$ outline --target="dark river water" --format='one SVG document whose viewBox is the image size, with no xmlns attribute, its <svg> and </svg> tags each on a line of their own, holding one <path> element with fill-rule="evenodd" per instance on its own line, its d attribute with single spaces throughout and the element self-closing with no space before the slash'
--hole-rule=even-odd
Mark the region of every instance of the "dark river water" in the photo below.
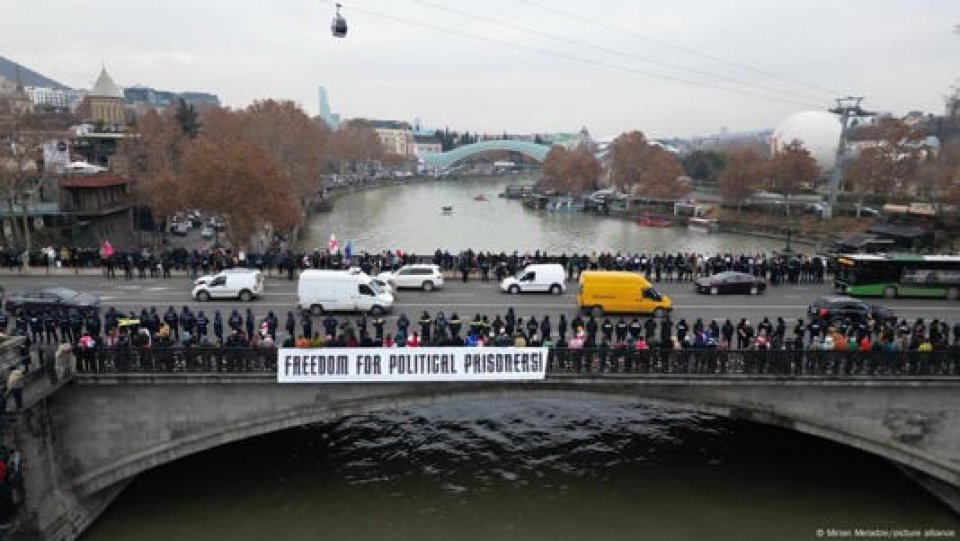
<svg viewBox="0 0 960 541">
<path fill-rule="evenodd" d="M 87 533 L 88 540 L 230 539 L 235 540 L 578 540 L 801 540 L 816 539 L 816 529 L 940 528 L 957 530 L 960 524 L 949 511 L 884 460 L 842 446 L 779 429 L 696 414 L 617 402 L 531 400 L 527 401 L 470 402 L 346 418 L 336 423 L 295 429 L 220 448 L 150 471 L 137 480 Z"/>
<path fill-rule="evenodd" d="M 955 516 L 886 461 L 855 450 L 783 430 L 695 414 L 616 402 L 597 403 L 570 399 L 463 403 L 347 418 L 337 423 L 295 429 L 219 448 L 143 474 L 85 535 L 88 540 L 436 540 L 440 541 L 505 540 L 816 540 L 816 529 L 960 528 Z M 426 254 L 439 247 L 454 251 L 465 248 L 502 251 L 546 249 L 551 252 L 699 250 L 759 251 L 781 247 L 780 241 L 639 227 L 632 222 L 569 214 L 544 215 L 497 197 L 506 181 L 474 180 L 463 182 L 434 182 L 346 195 L 338 199 L 333 212 L 315 217 L 308 235 L 320 247 L 331 234 L 354 243 L 355 251 L 397 248 Z M 444 205 L 454 206 L 453 215 L 442 215 Z M 482 192 L 489 201 L 473 201 Z"/>
</svg>

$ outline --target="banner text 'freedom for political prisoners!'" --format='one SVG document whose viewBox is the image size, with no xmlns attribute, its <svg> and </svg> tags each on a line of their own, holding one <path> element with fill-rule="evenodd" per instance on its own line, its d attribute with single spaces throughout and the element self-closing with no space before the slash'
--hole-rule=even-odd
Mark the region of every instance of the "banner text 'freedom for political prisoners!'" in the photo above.
<svg viewBox="0 0 960 541">
<path fill-rule="evenodd" d="M 278 351 L 277 378 L 280 383 L 390 382 L 415 381 L 469 381 L 536 380 L 546 378 L 547 348 L 540 347 L 520 348 L 430 347 L 424 348 L 283 348 Z"/>
</svg>

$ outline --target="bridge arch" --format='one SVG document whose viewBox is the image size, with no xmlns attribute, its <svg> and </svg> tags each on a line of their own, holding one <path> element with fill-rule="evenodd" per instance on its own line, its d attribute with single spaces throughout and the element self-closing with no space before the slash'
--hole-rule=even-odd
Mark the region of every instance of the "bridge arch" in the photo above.
<svg viewBox="0 0 960 541">
<path fill-rule="evenodd" d="M 208 381 L 183 382 L 169 381 L 152 386 L 153 393 L 127 381 L 127 385 L 102 385 L 104 378 L 86 377 L 87 383 L 72 387 L 70 393 L 88 396 L 80 402 L 101 405 L 80 408 L 74 400 L 69 400 L 71 409 L 86 417 L 103 405 L 103 392 L 120 395 L 106 401 L 120 400 L 132 411 L 160 411 L 147 403 L 136 404 L 138 395 L 149 402 L 157 398 L 156 389 L 165 389 L 171 398 L 168 416 L 180 422 L 163 421 L 145 429 L 158 435 L 156 441 L 115 449 L 111 459 L 87 461 L 81 456 L 70 457 L 76 462 L 86 462 L 70 476 L 75 492 L 85 497 L 117 484 L 147 470 L 217 446 L 289 428 L 334 420 L 346 416 L 457 400 L 543 399 L 559 398 L 640 403 L 746 420 L 786 428 L 854 447 L 907 465 L 955 487 L 960 486 L 960 468 L 954 460 L 931 449 L 916 445 L 892 428 L 882 437 L 864 425 L 863 412 L 857 412 L 849 422 L 841 422 L 835 417 L 805 414 L 812 404 L 823 403 L 823 398 L 814 396 L 790 405 L 789 396 L 797 396 L 796 388 L 789 394 L 782 385 L 751 381 L 719 387 L 692 385 L 689 379 L 617 383 L 579 378 L 557 378 L 530 384 L 491 385 L 487 384 L 409 385 L 384 386 L 362 385 L 327 387 L 291 385 L 278 388 L 272 378 L 234 378 L 234 384 L 215 386 Z M 860 400 L 888 405 L 869 397 L 881 385 L 849 387 L 840 403 L 843 409 Z M 182 404 L 194 408 L 202 394 L 220 404 L 207 415 L 186 422 Z M 883 425 L 896 424 L 896 416 L 912 416 L 916 422 L 917 412 L 902 411 L 893 415 L 875 415 Z M 264 407 L 252 394 L 265 391 L 284 399 L 268 401 L 275 407 Z M 226 422 L 217 422 L 214 417 L 225 409 L 237 409 L 242 414 Z M 64 445 L 76 445 L 73 434 L 62 434 Z M 942 400 L 942 393 L 933 399 Z"/>
<path fill-rule="evenodd" d="M 506 140 L 489 140 L 461 146 L 446 152 L 435 154 L 430 154 L 423 157 L 424 164 L 439 170 L 446 169 L 462 160 L 480 153 L 491 151 L 511 151 L 520 153 L 530 158 L 542 163 L 550 150 L 551 146 L 526 141 Z"/>
</svg>

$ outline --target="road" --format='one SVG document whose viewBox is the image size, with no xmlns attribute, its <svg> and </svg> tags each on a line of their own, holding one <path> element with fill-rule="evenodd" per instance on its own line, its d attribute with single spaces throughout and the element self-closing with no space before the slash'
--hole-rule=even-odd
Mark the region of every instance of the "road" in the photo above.
<svg viewBox="0 0 960 541">
<path fill-rule="evenodd" d="M 296 282 L 274 276 L 267 278 L 264 297 L 247 304 L 236 301 L 220 301 L 200 303 L 190 297 L 191 286 L 187 278 L 181 275 L 170 279 L 108 280 L 98 275 L 40 274 L 35 271 L 29 275 L 0 275 L 0 283 L 8 294 L 43 287 L 62 286 L 100 295 L 104 309 L 112 305 L 123 312 L 138 311 L 143 307 L 155 306 L 161 311 L 172 305 L 179 311 L 184 304 L 193 310 L 202 309 L 209 314 L 218 308 L 225 316 L 234 308 L 244 311 L 249 306 L 257 316 L 263 316 L 271 309 L 282 321 L 285 313 L 296 306 Z M 476 313 L 487 314 L 492 321 L 494 315 L 503 313 L 512 305 L 518 317 L 550 315 L 554 323 L 562 312 L 569 318 L 575 314 L 575 283 L 561 296 L 539 295 L 512 296 L 500 293 L 495 282 L 472 280 L 465 285 L 458 280 L 447 279 L 444 289 L 429 292 L 401 290 L 388 321 L 404 312 L 413 321 L 426 309 L 432 316 L 440 308 L 449 316 L 456 311 L 463 320 L 471 320 Z M 685 318 L 690 322 L 701 316 L 704 320 L 729 318 L 735 322 L 744 317 L 755 323 L 766 316 L 773 320 L 780 315 L 790 322 L 804 317 L 808 304 L 819 295 L 831 293 L 830 284 L 819 285 L 809 284 L 771 287 L 761 296 L 709 296 L 696 294 L 689 283 L 662 283 L 656 285 L 660 291 L 671 296 L 675 307 L 673 319 Z M 915 299 L 881 299 L 876 301 L 894 309 L 897 315 L 912 320 L 919 317 L 945 319 L 951 323 L 960 319 L 960 302 L 943 300 Z"/>
</svg>

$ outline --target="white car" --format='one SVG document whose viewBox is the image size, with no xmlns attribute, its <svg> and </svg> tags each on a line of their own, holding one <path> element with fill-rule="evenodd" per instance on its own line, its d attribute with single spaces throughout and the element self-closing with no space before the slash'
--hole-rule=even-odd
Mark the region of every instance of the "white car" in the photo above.
<svg viewBox="0 0 960 541">
<path fill-rule="evenodd" d="M 512 294 L 518 294 L 522 292 L 548 292 L 555 295 L 562 294 L 566 289 L 565 284 L 566 274 L 563 266 L 557 263 L 550 263 L 546 264 L 536 264 L 528 265 L 515 276 L 503 279 L 500 285 L 501 291 Z"/>
<path fill-rule="evenodd" d="M 385 272 L 381 273 L 376 277 L 391 285 L 394 289 L 407 288 L 415 288 L 430 291 L 436 288 L 442 288 L 444 280 L 442 273 L 438 265 L 430 264 L 414 264 L 402 266 L 396 272 Z"/>
<path fill-rule="evenodd" d="M 264 281 L 263 274 L 255 269 L 245 269 L 245 271 L 225 271 L 211 277 L 203 277 L 202 280 L 213 278 L 196 285 L 193 289 L 192 296 L 199 301 L 204 302 L 214 299 L 229 298 L 235 298 L 247 302 L 262 295 L 264 290 Z"/>
</svg>

